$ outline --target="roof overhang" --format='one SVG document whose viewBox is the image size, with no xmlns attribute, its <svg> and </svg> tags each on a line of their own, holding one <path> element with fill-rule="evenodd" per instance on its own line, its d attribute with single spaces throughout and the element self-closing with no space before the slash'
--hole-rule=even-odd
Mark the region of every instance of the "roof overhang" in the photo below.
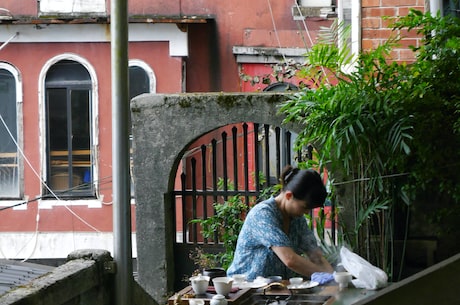
<svg viewBox="0 0 460 305">
<path fill-rule="evenodd" d="M 111 42 L 110 27 L 110 20 L 103 21 L 99 19 L 89 20 L 73 20 L 29 19 L 6 24 L 0 23 L 0 42 L 4 43 L 3 48 L 5 44 L 12 43 L 44 43 L 106 42 Z M 188 56 L 188 40 L 187 25 L 193 23 L 205 23 L 209 19 L 186 17 L 169 18 L 164 17 L 155 19 L 143 16 L 145 18 L 131 18 L 128 31 L 129 42 L 146 42 L 165 41 L 169 42 L 169 50 L 170 56 L 178 56 L 183 57 Z M 80 34 L 85 32 L 85 36 Z"/>
</svg>

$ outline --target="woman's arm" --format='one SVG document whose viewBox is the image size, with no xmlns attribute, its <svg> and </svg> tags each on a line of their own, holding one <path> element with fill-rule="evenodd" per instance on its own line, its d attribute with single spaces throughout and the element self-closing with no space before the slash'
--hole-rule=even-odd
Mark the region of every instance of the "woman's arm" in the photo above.
<svg viewBox="0 0 460 305">
<path fill-rule="evenodd" d="M 322 272 L 327 272 L 332 273 L 334 270 L 330 263 L 327 261 L 322 252 L 319 248 L 316 249 L 307 253 L 308 256 L 313 263 L 326 269 L 326 270 Z"/>
<path fill-rule="evenodd" d="M 319 249 L 314 250 L 308 253 L 308 258 L 300 255 L 295 252 L 292 248 L 288 247 L 272 247 L 272 249 L 275 253 L 286 266 L 292 270 L 296 272 L 305 276 L 310 277 L 312 273 L 317 272 L 326 272 L 333 273 L 333 268 L 327 261 L 322 254 L 321 250 Z"/>
</svg>

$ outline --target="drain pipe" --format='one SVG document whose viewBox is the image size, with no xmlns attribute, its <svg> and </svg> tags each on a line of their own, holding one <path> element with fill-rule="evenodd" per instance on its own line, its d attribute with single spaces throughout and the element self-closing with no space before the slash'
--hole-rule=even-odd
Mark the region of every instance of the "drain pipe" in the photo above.
<svg viewBox="0 0 460 305">
<path fill-rule="evenodd" d="M 133 276 L 132 259 L 130 190 L 129 151 L 129 135 L 128 120 L 130 111 L 129 106 L 128 61 L 128 21 L 127 0 L 111 0 L 111 20 L 110 24 L 111 34 L 111 57 L 112 113 L 112 149 L 113 213 L 114 259 L 116 264 L 115 285 L 115 305 L 132 305 Z"/>
<path fill-rule="evenodd" d="M 362 6 L 362 1 L 360 0 L 352 0 L 351 3 L 351 15 L 352 21 L 351 19 L 352 28 L 351 39 L 351 43 L 352 53 L 354 54 L 358 54 L 361 52 L 362 32 L 361 16 Z"/>
<path fill-rule="evenodd" d="M 429 10 L 432 16 L 436 16 L 438 12 L 442 12 L 441 13 L 442 16 L 443 6 L 442 1 L 436 0 L 430 0 L 429 3 Z"/>
</svg>

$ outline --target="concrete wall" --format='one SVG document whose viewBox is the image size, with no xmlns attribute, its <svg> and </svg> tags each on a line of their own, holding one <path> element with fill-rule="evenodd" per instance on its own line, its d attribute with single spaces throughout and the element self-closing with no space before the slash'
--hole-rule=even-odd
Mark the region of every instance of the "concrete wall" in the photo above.
<svg viewBox="0 0 460 305">
<path fill-rule="evenodd" d="M 78 250 L 69 254 L 67 263 L 56 268 L 50 272 L 32 281 L 26 285 L 19 287 L 8 292 L 0 297 L 0 304 L 5 305 L 86 305 L 110 305 L 114 304 L 114 274 L 116 269 L 115 264 L 109 252 L 104 250 Z M 133 290 L 133 305 L 157 305 L 157 303 L 134 281 Z M 127 281 L 132 280 L 130 277 Z"/>
<path fill-rule="evenodd" d="M 137 244 L 139 284 L 161 304 L 172 291 L 174 279 L 174 260 L 172 251 L 175 235 L 172 213 L 174 209 L 172 201 L 166 194 L 173 189 L 175 176 L 180 159 L 188 144 L 210 131 L 225 125 L 240 122 L 253 122 L 282 126 L 283 117 L 278 115 L 278 104 L 288 98 L 285 94 L 261 93 L 244 94 L 232 93 L 210 93 L 206 94 L 144 95 L 135 98 L 131 105 L 133 128 L 134 170 L 136 202 Z M 295 126 L 284 126 L 293 131 L 300 132 Z"/>
</svg>

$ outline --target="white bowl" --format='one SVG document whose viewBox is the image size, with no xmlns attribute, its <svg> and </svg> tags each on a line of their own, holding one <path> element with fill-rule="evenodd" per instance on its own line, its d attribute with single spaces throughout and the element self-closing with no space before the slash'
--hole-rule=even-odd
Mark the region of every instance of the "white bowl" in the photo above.
<svg viewBox="0 0 460 305">
<path fill-rule="evenodd" d="M 190 280 L 192 288 L 195 293 L 195 294 L 199 295 L 203 294 L 207 291 L 209 284 L 210 277 L 208 276 L 199 275 L 197 276 L 191 277 Z"/>
<path fill-rule="evenodd" d="M 348 272 L 335 272 L 334 275 L 334 280 L 338 283 L 340 288 L 344 288 L 348 287 L 349 281 L 350 283 L 352 279 L 352 275 Z"/>
<path fill-rule="evenodd" d="M 290 285 L 296 286 L 302 284 L 303 282 L 303 278 L 301 277 L 292 277 L 294 278 L 290 278 L 289 281 Z"/>
<path fill-rule="evenodd" d="M 228 295 L 230 292 L 232 288 L 233 280 L 231 277 L 217 277 L 213 279 L 212 279 L 214 286 L 215 289 L 217 294 L 226 295 Z"/>
</svg>

